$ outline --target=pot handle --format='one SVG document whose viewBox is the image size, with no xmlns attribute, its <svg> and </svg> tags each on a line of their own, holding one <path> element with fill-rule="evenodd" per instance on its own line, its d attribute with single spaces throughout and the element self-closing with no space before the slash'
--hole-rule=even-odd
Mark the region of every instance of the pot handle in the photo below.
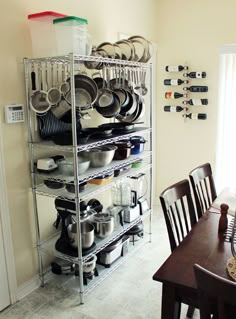
<svg viewBox="0 0 236 319">
<path fill-rule="evenodd" d="M 144 144 L 148 141 L 144 139 L 145 140 L 143 140 L 138 143 L 143 144 Z"/>
<path fill-rule="evenodd" d="M 132 198 L 132 202 L 130 206 L 131 207 L 133 208 L 134 207 L 137 205 L 137 192 L 133 190 L 131 190 Z"/>
<path fill-rule="evenodd" d="M 102 77 L 100 72 L 99 71 L 94 73 L 93 72 L 92 77 L 93 79 L 97 77 L 98 74 L 100 79 Z"/>
<path fill-rule="evenodd" d="M 122 211 L 123 211 L 124 210 L 119 211 L 118 216 L 119 214 L 119 220 L 122 227 L 124 226 L 122 215 Z"/>
</svg>

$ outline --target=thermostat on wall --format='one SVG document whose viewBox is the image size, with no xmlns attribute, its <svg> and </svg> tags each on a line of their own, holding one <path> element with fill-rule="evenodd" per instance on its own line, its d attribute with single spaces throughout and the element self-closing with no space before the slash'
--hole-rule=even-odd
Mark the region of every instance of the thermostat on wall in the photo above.
<svg viewBox="0 0 236 319">
<path fill-rule="evenodd" d="M 24 122 L 24 108 L 23 104 L 13 104 L 11 105 L 6 105 L 5 108 L 5 117 L 6 123 L 13 123 Z"/>
</svg>

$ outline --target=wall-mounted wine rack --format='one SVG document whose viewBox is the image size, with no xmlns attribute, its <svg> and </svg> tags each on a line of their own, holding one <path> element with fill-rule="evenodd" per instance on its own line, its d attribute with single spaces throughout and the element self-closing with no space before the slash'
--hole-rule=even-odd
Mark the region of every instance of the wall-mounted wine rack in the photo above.
<svg viewBox="0 0 236 319">
<path fill-rule="evenodd" d="M 164 112 L 181 112 L 184 119 L 188 119 L 207 120 L 207 113 L 199 113 L 191 108 L 195 106 L 199 106 L 208 105 L 208 99 L 204 97 L 205 98 L 192 98 L 191 94 L 201 93 L 205 95 L 208 91 L 208 86 L 202 85 L 198 85 L 197 80 L 206 78 L 206 72 L 201 72 L 189 71 L 189 67 L 186 65 L 179 65 L 175 66 L 169 65 L 164 68 L 170 74 L 178 74 L 178 78 L 172 78 L 164 79 L 164 84 L 166 87 L 170 86 L 171 90 L 165 91 L 165 98 L 168 100 L 172 100 L 181 99 L 181 105 L 164 105 Z M 183 93 L 177 92 L 173 89 L 171 89 L 177 87 L 183 89 Z M 196 80 L 196 82 L 191 83 L 192 80 Z"/>
</svg>

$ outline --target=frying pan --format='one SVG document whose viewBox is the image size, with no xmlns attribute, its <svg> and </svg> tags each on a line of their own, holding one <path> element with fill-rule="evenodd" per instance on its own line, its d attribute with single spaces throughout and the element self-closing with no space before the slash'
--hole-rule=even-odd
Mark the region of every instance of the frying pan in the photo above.
<svg viewBox="0 0 236 319">
<path fill-rule="evenodd" d="M 78 144 L 86 144 L 91 137 L 94 139 L 99 138 L 103 138 L 110 137 L 111 133 L 112 133 L 112 129 L 104 128 L 85 128 L 77 131 L 77 140 Z M 62 134 L 58 134 L 51 137 L 54 143 L 58 145 L 72 145 L 73 141 L 72 137 L 72 133 L 71 131 L 67 131 Z"/>
<path fill-rule="evenodd" d="M 103 117 L 107 118 L 111 118 L 116 116 L 118 115 L 121 107 L 120 105 L 120 101 L 118 95 L 114 92 L 112 90 L 113 99 L 113 103 L 107 106 L 99 106 L 99 105 L 97 102 L 95 106 L 98 113 L 100 113 Z"/>
<path fill-rule="evenodd" d="M 129 123 L 133 122 L 137 119 L 137 115 L 141 107 L 138 102 L 136 94 L 135 95 L 134 104 L 132 106 L 131 110 L 127 113 L 124 115 L 123 115 L 120 113 L 116 115 L 116 119 L 120 121 L 121 122 L 129 122 Z M 135 108 L 133 111 L 134 106 L 135 104 Z"/>
<path fill-rule="evenodd" d="M 134 124 L 132 123 L 126 123 L 118 122 L 120 123 L 116 122 L 118 123 L 107 123 L 99 125 L 99 128 L 107 129 L 111 129 L 117 131 L 124 132 L 128 132 L 126 133 L 133 131 L 134 127 Z"/>
<path fill-rule="evenodd" d="M 90 108 L 95 102 L 97 98 L 98 90 L 97 86 L 94 80 L 86 75 L 78 74 L 74 76 L 75 88 L 75 101 L 76 107 L 82 109 L 80 110 L 84 110 Z M 71 105 L 71 88 L 70 86 L 70 90 L 66 93 L 65 98 L 66 102 Z M 68 81 L 70 85 L 71 86 L 70 79 L 69 77 Z"/>
<path fill-rule="evenodd" d="M 31 75 L 31 80 L 32 90 L 33 94 L 31 95 L 30 102 L 30 106 L 33 111 L 39 114 L 42 114 L 47 112 L 51 107 L 47 100 L 47 92 L 43 90 L 42 75 L 42 68 L 41 63 L 38 69 L 38 86 L 40 87 L 37 91 L 36 86 L 36 79 L 35 72 L 36 71 L 32 70 Z"/>
<path fill-rule="evenodd" d="M 72 145 L 73 143 L 72 133 L 71 131 L 67 131 L 65 132 L 60 134 L 54 135 L 51 136 L 52 141 L 56 144 L 59 145 Z M 81 131 L 77 131 L 77 140 L 78 144 L 86 144 L 88 140 L 89 136 L 82 133 L 79 132 Z"/>
<path fill-rule="evenodd" d="M 110 128 L 96 127 L 92 128 L 94 127 L 90 128 L 82 128 L 80 131 L 80 132 L 90 136 L 91 137 L 92 135 L 94 139 L 94 136 L 107 137 L 111 135 L 112 133 L 112 129 Z"/>
<path fill-rule="evenodd" d="M 99 110 L 103 108 L 111 106 L 114 102 L 114 97 L 113 92 L 110 88 L 109 72 L 107 68 L 103 68 L 102 73 L 103 71 L 103 77 L 104 79 L 106 74 L 107 81 L 103 81 L 103 85 L 98 91 L 97 100 L 96 98 L 95 106 L 98 112 L 102 115 L 103 115 Z"/>
</svg>

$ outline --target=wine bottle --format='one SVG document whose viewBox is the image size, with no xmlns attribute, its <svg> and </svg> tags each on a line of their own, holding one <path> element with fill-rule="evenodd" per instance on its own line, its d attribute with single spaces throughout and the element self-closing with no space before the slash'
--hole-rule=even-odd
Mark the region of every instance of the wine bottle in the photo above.
<svg viewBox="0 0 236 319">
<path fill-rule="evenodd" d="M 167 112 L 180 112 L 186 109 L 187 111 L 187 108 L 179 106 L 164 106 L 164 111 Z"/>
<path fill-rule="evenodd" d="M 168 72 L 177 72 L 185 70 L 188 70 L 188 66 L 176 65 L 178 66 L 171 65 L 169 65 L 165 67 L 165 70 Z"/>
<path fill-rule="evenodd" d="M 168 99 L 175 99 L 184 97 L 187 98 L 187 94 L 183 94 L 176 92 L 165 92 L 165 98 Z"/>
<path fill-rule="evenodd" d="M 192 86 L 188 87 L 184 87 L 183 90 L 187 91 L 188 90 L 191 92 L 208 92 L 208 86 Z"/>
<path fill-rule="evenodd" d="M 183 75 L 184 77 L 197 78 L 205 78 L 206 76 L 206 72 L 192 72 L 188 73 L 184 73 Z"/>
<path fill-rule="evenodd" d="M 187 114 L 183 114 L 183 117 L 196 120 L 206 120 L 207 118 L 207 114 L 203 113 L 191 113 Z"/>
<path fill-rule="evenodd" d="M 164 81 L 164 85 L 171 85 L 175 86 L 183 84 L 188 84 L 189 82 L 188 80 L 174 79 L 165 79 Z"/>
<path fill-rule="evenodd" d="M 191 100 L 186 100 L 182 102 L 184 105 L 189 105 L 187 104 L 192 105 L 208 105 L 208 99 L 189 99 Z"/>
</svg>

